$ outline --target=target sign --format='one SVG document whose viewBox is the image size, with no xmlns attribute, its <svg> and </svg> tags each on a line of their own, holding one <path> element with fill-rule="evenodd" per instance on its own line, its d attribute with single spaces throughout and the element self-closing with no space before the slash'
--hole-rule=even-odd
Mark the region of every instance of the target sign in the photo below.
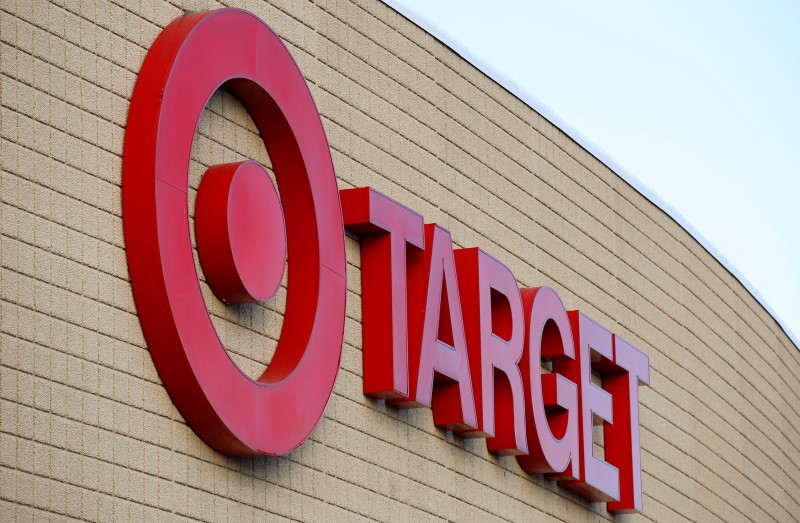
<svg viewBox="0 0 800 523">
<path fill-rule="evenodd" d="M 190 14 L 173 21 L 157 38 L 146 57 L 134 87 L 125 136 L 123 162 L 123 219 L 128 262 L 136 305 L 145 336 L 160 377 L 183 417 L 201 438 L 218 451 L 232 455 L 285 454 L 301 444 L 317 424 L 330 397 L 340 361 L 344 327 L 346 286 L 343 224 L 339 196 L 328 143 L 317 110 L 303 76 L 280 38 L 257 16 L 239 9 L 223 9 L 211 12 Z M 288 251 L 288 294 L 283 328 L 275 355 L 261 378 L 252 381 L 235 365 L 216 334 L 202 295 L 191 244 L 188 198 L 189 167 L 193 139 L 201 113 L 212 95 L 223 86 L 243 103 L 261 133 L 274 166 L 280 196 L 263 167 L 255 161 L 212 166 L 204 176 L 198 192 L 195 224 L 200 262 L 212 291 L 227 303 L 269 300 L 280 284 Z"/>
</svg>

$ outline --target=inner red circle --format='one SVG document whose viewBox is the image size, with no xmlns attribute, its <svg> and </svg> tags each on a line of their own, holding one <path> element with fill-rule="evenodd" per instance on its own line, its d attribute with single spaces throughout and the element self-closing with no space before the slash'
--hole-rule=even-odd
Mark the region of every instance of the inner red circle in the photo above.
<svg viewBox="0 0 800 523">
<path fill-rule="evenodd" d="M 199 187 L 196 209 L 196 233 L 200 260 L 209 285 L 214 293 L 226 303 L 237 303 L 268 300 L 279 290 L 284 271 L 287 247 L 283 211 L 277 191 L 263 166 L 253 160 L 245 162 L 217 165 L 208 169 Z"/>
<path fill-rule="evenodd" d="M 286 259 L 286 238 L 283 213 L 279 197 L 273 183 L 262 166 L 255 162 L 244 162 L 233 177 L 227 204 L 228 225 L 232 255 L 239 276 L 250 296 L 262 302 L 272 297 L 280 287 Z"/>
</svg>

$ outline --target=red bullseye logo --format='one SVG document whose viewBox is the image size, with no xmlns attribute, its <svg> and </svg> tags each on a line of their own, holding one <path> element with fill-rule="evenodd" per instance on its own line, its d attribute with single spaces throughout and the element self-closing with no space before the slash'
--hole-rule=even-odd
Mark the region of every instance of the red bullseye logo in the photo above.
<svg viewBox="0 0 800 523">
<path fill-rule="evenodd" d="M 315 105 L 301 72 L 280 39 L 256 16 L 238 9 L 223 9 L 208 13 L 189 14 L 174 21 L 159 36 L 146 56 L 133 91 L 125 138 L 123 164 L 123 216 L 127 255 L 135 301 L 147 344 L 165 387 L 188 424 L 211 446 L 225 454 L 285 454 L 300 445 L 316 426 L 331 395 L 342 350 L 346 287 L 343 225 L 338 191 L 328 143 Z M 274 165 L 278 191 L 262 166 L 252 161 L 212 166 L 202 178 L 196 204 L 196 235 L 201 267 L 214 294 L 227 303 L 268 300 L 279 289 L 288 254 L 288 295 L 282 333 L 273 359 L 259 380 L 251 380 L 234 364 L 217 335 L 204 302 L 193 256 L 189 224 L 188 185 L 191 148 L 198 121 L 210 97 L 223 86 L 239 98 L 259 129 Z"/>
</svg>

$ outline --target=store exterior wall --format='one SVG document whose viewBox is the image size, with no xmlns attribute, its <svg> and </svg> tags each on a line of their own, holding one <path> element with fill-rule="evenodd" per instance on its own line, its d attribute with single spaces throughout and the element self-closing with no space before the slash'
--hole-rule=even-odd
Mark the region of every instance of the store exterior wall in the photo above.
<svg viewBox="0 0 800 523">
<path fill-rule="evenodd" d="M 362 394 L 360 252 L 357 237 L 347 234 L 348 300 L 342 361 L 333 396 L 315 432 L 298 450 L 284 457 L 228 458 L 212 450 L 185 424 L 160 381 L 142 334 L 129 282 L 121 214 L 121 156 L 129 101 L 142 59 L 161 29 L 186 11 L 220 7 L 213 3 L 2 1 L 0 16 L 1 293 L 0 520 L 166 520 L 338 520 L 579 521 L 613 519 L 602 504 L 592 504 L 549 481 L 524 473 L 515 460 L 488 454 L 484 440 L 464 440 L 433 426 L 430 410 L 397 411 Z M 796 521 L 800 514 L 800 352 L 755 298 L 679 225 L 556 127 L 425 32 L 377 0 L 317 2 L 236 2 L 265 20 L 286 43 L 309 84 L 326 129 L 340 188 L 371 186 L 449 229 L 456 247 L 479 246 L 510 267 L 522 287 L 549 285 L 558 291 L 568 309 L 581 309 L 649 354 L 652 385 L 640 389 L 644 514 L 617 519 L 664 521 Z M 212 164 L 247 159 L 270 161 L 248 114 L 231 94 L 217 93 L 203 115 L 193 150 L 191 204 L 203 171 Z M 286 291 L 266 305 L 226 307 L 204 286 L 205 299 L 221 337 L 244 372 L 257 377 L 277 343 Z"/>
</svg>

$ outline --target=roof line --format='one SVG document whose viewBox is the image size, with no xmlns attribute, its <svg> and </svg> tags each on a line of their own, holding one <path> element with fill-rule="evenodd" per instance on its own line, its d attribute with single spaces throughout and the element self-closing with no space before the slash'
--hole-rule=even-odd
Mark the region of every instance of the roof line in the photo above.
<svg viewBox="0 0 800 523">
<path fill-rule="evenodd" d="M 475 54 L 451 34 L 429 18 L 415 11 L 407 5 L 404 0 L 381 0 L 387 5 L 431 35 L 545 118 L 586 150 L 643 196 L 658 207 L 686 231 L 733 276 L 741 283 L 744 287 L 772 317 L 794 345 L 800 351 L 800 342 L 793 332 L 755 287 L 726 257 L 677 210 L 637 177 L 617 162 L 605 151 L 563 119 L 554 111 L 522 86 L 507 76 L 499 72 L 490 64 Z"/>
</svg>

